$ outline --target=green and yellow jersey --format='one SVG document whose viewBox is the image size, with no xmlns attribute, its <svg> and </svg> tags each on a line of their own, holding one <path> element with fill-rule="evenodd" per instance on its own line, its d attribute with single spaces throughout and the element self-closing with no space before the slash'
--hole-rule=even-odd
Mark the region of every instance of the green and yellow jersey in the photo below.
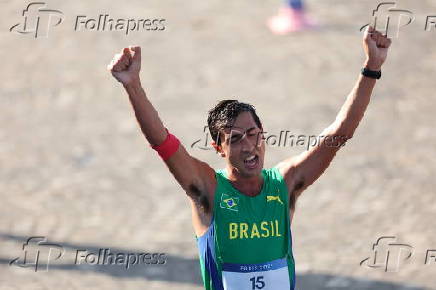
<svg viewBox="0 0 436 290">
<path fill-rule="evenodd" d="M 206 290 L 254 290 L 258 289 L 269 290 L 295 289 L 295 265 L 292 250 L 292 238 L 290 224 L 287 186 L 278 169 L 274 167 L 269 169 L 261 169 L 264 181 L 261 193 L 256 196 L 252 197 L 243 194 L 233 187 L 227 178 L 225 169 L 216 170 L 215 174 L 217 182 L 214 200 L 212 221 L 206 233 L 197 238 L 202 276 Z"/>
</svg>

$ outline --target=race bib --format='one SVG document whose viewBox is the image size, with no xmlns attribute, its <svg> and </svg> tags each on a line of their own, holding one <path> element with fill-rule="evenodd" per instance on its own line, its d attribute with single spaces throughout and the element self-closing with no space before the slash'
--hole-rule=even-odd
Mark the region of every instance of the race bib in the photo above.
<svg viewBox="0 0 436 290">
<path fill-rule="evenodd" d="M 288 267 L 286 258 L 283 258 L 264 263 L 254 264 L 243 264 L 223 263 L 222 274 L 224 290 L 255 290 L 259 289 L 266 290 L 290 290 L 290 285 Z"/>
</svg>

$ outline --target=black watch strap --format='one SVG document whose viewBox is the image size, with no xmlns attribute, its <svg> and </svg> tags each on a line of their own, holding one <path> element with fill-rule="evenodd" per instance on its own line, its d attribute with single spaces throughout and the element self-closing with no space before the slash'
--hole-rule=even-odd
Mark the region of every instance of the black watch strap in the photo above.
<svg viewBox="0 0 436 290">
<path fill-rule="evenodd" d="M 375 79 L 380 79 L 381 77 L 381 71 L 373 71 L 366 68 L 362 68 L 361 72 L 363 76 L 364 76 Z"/>
</svg>

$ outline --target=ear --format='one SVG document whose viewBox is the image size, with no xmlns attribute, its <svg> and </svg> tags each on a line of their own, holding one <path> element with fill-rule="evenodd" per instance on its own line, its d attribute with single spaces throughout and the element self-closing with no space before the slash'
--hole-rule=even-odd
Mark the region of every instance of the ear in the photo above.
<svg viewBox="0 0 436 290">
<path fill-rule="evenodd" d="M 218 153 L 222 156 L 220 157 L 224 157 L 226 156 L 224 151 L 223 150 L 221 145 L 217 145 L 215 141 L 212 141 L 211 144 L 215 149 L 217 154 Z"/>
</svg>

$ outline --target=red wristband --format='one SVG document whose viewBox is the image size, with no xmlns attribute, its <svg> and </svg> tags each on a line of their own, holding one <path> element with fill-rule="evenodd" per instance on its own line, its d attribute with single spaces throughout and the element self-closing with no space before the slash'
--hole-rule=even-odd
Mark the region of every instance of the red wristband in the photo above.
<svg viewBox="0 0 436 290">
<path fill-rule="evenodd" d="M 177 138 L 177 137 L 170 133 L 169 132 L 167 128 L 165 128 L 167 135 L 166 139 L 160 144 L 154 146 L 150 145 L 153 149 L 157 151 L 161 158 L 165 161 L 171 157 L 178 149 L 180 144 L 180 142 Z"/>
</svg>

